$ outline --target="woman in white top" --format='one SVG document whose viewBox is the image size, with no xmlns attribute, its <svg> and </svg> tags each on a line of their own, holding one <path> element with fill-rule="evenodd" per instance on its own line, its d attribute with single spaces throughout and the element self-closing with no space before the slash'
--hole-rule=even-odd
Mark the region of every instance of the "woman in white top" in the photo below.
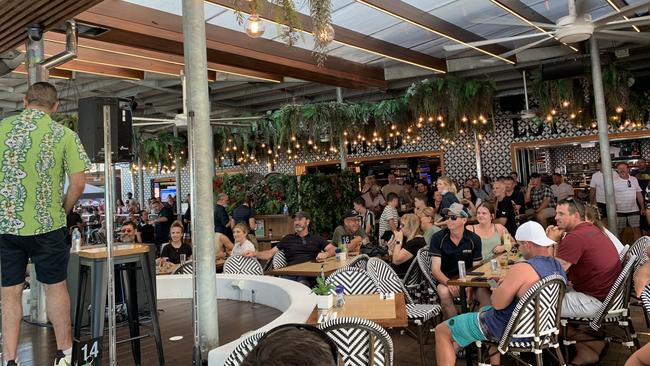
<svg viewBox="0 0 650 366">
<path fill-rule="evenodd" d="M 244 255 L 245 252 L 250 251 L 254 252 L 256 250 L 253 244 L 248 239 L 249 229 L 248 225 L 242 223 L 236 224 L 233 230 L 233 234 L 235 241 L 231 254 L 233 256 L 239 256 Z"/>
<path fill-rule="evenodd" d="M 618 238 L 610 231 L 602 225 L 597 207 L 589 205 L 585 205 L 585 221 L 589 222 L 595 225 L 605 233 L 608 237 L 620 255 L 624 249 L 624 246 Z"/>
</svg>

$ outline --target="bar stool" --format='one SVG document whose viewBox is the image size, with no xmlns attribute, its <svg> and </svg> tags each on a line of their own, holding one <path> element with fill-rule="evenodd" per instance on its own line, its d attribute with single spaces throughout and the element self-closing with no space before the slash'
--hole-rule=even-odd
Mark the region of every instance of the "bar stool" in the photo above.
<svg viewBox="0 0 650 366">
<path fill-rule="evenodd" d="M 139 244 L 130 244 L 114 246 L 114 261 L 116 273 L 123 272 L 122 280 L 127 308 L 130 338 L 125 340 L 118 341 L 118 343 L 130 341 L 135 364 L 141 366 L 140 339 L 151 335 L 140 336 L 137 297 L 136 272 L 141 270 L 144 280 L 144 285 L 153 328 L 153 335 L 158 353 L 159 365 L 165 366 L 162 341 L 158 319 L 155 291 L 155 275 L 153 275 L 153 264 L 149 256 L 150 246 Z M 108 272 L 106 267 L 107 261 L 107 247 L 82 249 L 77 253 L 79 262 L 78 281 L 75 302 L 73 336 L 73 360 L 77 359 L 79 347 L 83 317 L 83 311 L 87 306 L 85 299 L 86 287 L 90 281 L 91 291 L 90 317 L 91 335 L 93 339 L 103 335 L 105 310 L 107 299 Z M 94 365 L 100 365 L 102 360 L 96 360 Z"/>
</svg>

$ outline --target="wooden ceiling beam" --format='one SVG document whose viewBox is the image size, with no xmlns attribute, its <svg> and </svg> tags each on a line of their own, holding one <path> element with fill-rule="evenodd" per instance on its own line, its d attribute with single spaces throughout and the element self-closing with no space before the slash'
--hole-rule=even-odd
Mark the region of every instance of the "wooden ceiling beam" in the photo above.
<svg viewBox="0 0 650 366">
<path fill-rule="evenodd" d="M 43 27 L 45 31 L 52 29 L 82 12 L 101 2 L 103 0 L 34 0 L 32 1 L 23 1 L 23 6 L 20 8 L 11 8 L 11 10 L 4 14 L 9 17 L 6 22 L 0 22 L 0 53 L 14 48 L 26 41 L 26 27 L 33 24 L 39 24 Z M 0 8 L 4 10 L 8 8 L 2 3 L 7 2 L 0 0 Z M 12 12 L 18 10 L 16 14 Z M 11 17 L 6 13 L 11 13 Z"/>
<path fill-rule="evenodd" d="M 182 55 L 178 55 L 136 48 L 104 42 L 89 38 L 80 38 L 78 42 L 80 51 L 84 49 L 108 52 L 112 55 L 121 55 L 143 60 L 149 60 L 157 62 L 163 62 L 180 66 L 181 69 L 184 68 L 184 60 Z M 277 74 L 250 70 L 234 66 L 208 62 L 208 69 L 218 73 L 222 73 L 242 76 L 278 83 L 283 81 L 283 77 Z M 65 44 L 65 35 L 57 32 L 48 32 L 45 36 L 45 40 L 61 44 Z"/>
<path fill-rule="evenodd" d="M 317 67 L 311 51 L 287 46 L 278 42 L 265 39 L 252 39 L 244 33 L 212 25 L 206 25 L 207 49 L 207 61 L 247 69 L 280 74 L 304 80 L 350 88 L 366 88 L 371 87 L 384 88 L 387 84 L 384 78 L 383 69 L 356 63 L 330 56 L 323 67 Z M 132 47 L 179 55 L 183 54 L 182 18 L 178 16 L 148 8 L 123 2 L 110 1 L 101 4 L 79 15 L 77 19 L 82 22 L 101 26 L 111 30 L 95 38 L 102 41 Z"/>
<path fill-rule="evenodd" d="M 68 70 L 64 70 L 57 68 L 53 68 L 55 69 L 51 69 L 47 72 L 49 73 L 49 77 L 54 78 L 68 79 L 72 79 L 74 75 L 72 71 Z M 20 64 L 16 69 L 11 72 L 13 72 L 26 75 L 27 73 L 26 69 L 24 64 Z"/>
<path fill-rule="evenodd" d="M 554 24 L 555 22 L 547 18 L 533 9 L 528 6 L 524 3 L 518 0 L 491 0 L 492 2 L 497 3 L 502 7 L 508 8 L 513 12 L 519 15 L 527 20 L 531 22 L 546 23 Z"/>
<path fill-rule="evenodd" d="M 358 2 L 408 23 L 459 43 L 466 43 L 485 40 L 485 38 L 465 29 L 400 0 L 355 0 Z M 498 55 L 511 50 L 499 44 L 494 44 L 481 47 L 471 47 L 478 51 L 485 53 L 493 57 L 500 58 Z M 500 59 L 508 63 L 515 63 L 512 59 Z"/>
<path fill-rule="evenodd" d="M 377 55 L 438 72 L 446 72 L 446 60 L 438 58 L 381 40 L 343 27 L 331 24 L 335 31 L 334 41 L 344 45 L 348 46 Z M 277 23 L 277 14 L 281 14 L 282 8 L 265 0 L 259 0 L 258 15 L 267 20 L 272 22 Z M 313 34 L 314 29 L 311 17 L 298 12 L 296 15 L 299 23 L 298 28 L 305 32 Z M 245 12 L 248 9 L 237 9 L 238 0 L 206 0 L 209 2 L 228 9 Z"/>
</svg>

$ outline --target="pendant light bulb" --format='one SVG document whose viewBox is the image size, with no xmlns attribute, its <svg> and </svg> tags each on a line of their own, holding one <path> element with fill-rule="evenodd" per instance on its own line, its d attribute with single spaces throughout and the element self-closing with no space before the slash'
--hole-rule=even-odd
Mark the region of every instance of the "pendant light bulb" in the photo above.
<svg viewBox="0 0 650 366">
<path fill-rule="evenodd" d="M 335 31 L 332 25 L 328 24 L 318 35 L 317 37 L 320 42 L 325 44 L 329 43 L 333 41 L 335 37 Z"/>
<path fill-rule="evenodd" d="M 246 26 L 245 30 L 247 35 L 252 38 L 257 38 L 261 37 L 264 33 L 264 23 L 257 14 L 253 13 L 248 18 L 246 21 Z"/>
</svg>

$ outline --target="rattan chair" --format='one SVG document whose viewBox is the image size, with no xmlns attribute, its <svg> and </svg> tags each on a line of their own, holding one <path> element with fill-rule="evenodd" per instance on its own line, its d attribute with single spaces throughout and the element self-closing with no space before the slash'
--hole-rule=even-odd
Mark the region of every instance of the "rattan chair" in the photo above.
<svg viewBox="0 0 650 366">
<path fill-rule="evenodd" d="M 225 261 L 223 269 L 223 273 L 230 274 L 263 275 L 263 271 L 262 267 L 256 258 L 252 257 L 238 256 L 231 256 Z"/>
<path fill-rule="evenodd" d="M 339 269 L 327 277 L 326 282 L 335 286 L 342 285 L 344 288 L 344 294 L 348 295 L 371 294 L 380 292 L 379 287 L 374 278 L 369 275 L 367 271 L 356 268 L 349 268 L 345 267 Z"/>
<path fill-rule="evenodd" d="M 542 355 L 544 349 L 555 348 L 556 352 L 554 356 L 561 366 L 565 364 L 559 345 L 558 338 L 561 308 L 566 286 L 565 278 L 560 275 L 552 275 L 542 279 L 530 288 L 519 300 L 499 342 L 493 340 L 475 342 L 479 351 L 479 366 L 490 366 L 489 360 L 486 364 L 484 358 L 483 347 L 496 346 L 498 352 L 504 355 L 508 354 L 516 360 L 525 364 L 529 364 L 518 358 L 521 353 L 529 352 L 535 354 L 537 366 L 543 366 Z"/>
<path fill-rule="evenodd" d="M 172 275 L 181 274 L 193 274 L 193 261 L 189 261 L 182 264 L 175 269 L 172 273 Z"/>
<path fill-rule="evenodd" d="M 392 340 L 386 330 L 370 320 L 354 317 L 344 317 L 330 320 L 319 325 L 318 328 L 326 332 L 330 338 L 334 341 L 338 348 L 339 356 L 342 362 L 339 364 L 347 366 L 391 366 L 393 363 L 393 353 L 394 353 Z"/>
<path fill-rule="evenodd" d="M 260 332 L 252 335 L 243 340 L 233 351 L 225 361 L 224 366 L 239 366 L 244 360 L 249 353 L 255 348 L 259 341 L 267 332 Z"/>
<path fill-rule="evenodd" d="M 267 261 L 267 262 L 264 269 L 265 272 L 270 270 L 282 268 L 287 266 L 287 262 L 285 254 L 282 250 L 279 250 L 279 251 L 275 253 L 271 259 L 271 260 Z"/>
</svg>

